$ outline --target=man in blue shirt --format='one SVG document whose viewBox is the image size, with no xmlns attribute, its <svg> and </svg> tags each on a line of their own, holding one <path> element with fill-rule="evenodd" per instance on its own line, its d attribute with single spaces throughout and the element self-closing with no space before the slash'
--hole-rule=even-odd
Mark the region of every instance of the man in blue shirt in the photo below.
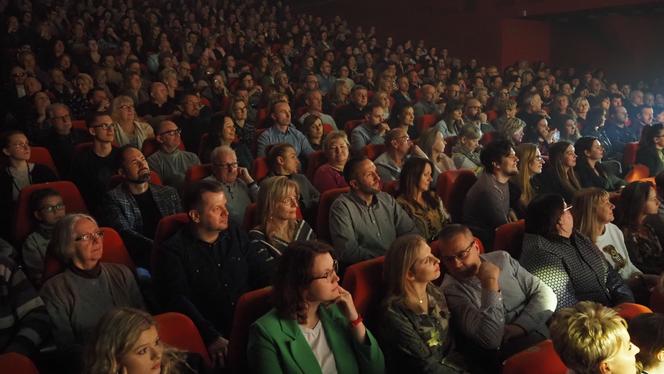
<svg viewBox="0 0 664 374">
<path fill-rule="evenodd" d="M 288 101 L 278 101 L 272 105 L 272 117 L 274 121 L 274 125 L 263 132 L 258 139 L 257 157 L 264 157 L 266 154 L 266 148 L 270 145 L 282 143 L 289 143 L 295 148 L 298 158 L 303 152 L 306 156 L 314 152 L 314 150 L 303 133 L 296 129 L 291 123 L 291 110 Z"/>
</svg>

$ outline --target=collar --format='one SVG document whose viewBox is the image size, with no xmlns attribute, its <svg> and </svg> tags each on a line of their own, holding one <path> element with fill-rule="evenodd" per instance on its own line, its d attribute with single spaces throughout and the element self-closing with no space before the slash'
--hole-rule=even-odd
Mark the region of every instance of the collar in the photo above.
<svg viewBox="0 0 664 374">
<path fill-rule="evenodd" d="M 372 202 L 368 205 L 365 200 L 360 197 L 357 193 L 352 190 L 351 189 L 350 194 L 350 195 L 353 200 L 360 205 L 364 207 L 372 207 L 378 204 L 378 193 L 374 194 L 372 198 Z"/>
<path fill-rule="evenodd" d="M 84 270 L 77 267 L 72 263 L 73 264 L 70 264 L 69 268 L 71 272 L 81 277 L 88 279 L 95 279 L 99 278 L 102 269 L 101 268 L 101 263 L 100 261 L 91 269 Z"/>
</svg>

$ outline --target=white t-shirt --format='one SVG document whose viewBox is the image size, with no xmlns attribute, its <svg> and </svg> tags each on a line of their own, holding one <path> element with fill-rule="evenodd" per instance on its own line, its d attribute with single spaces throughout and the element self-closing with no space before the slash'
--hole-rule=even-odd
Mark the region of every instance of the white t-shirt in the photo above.
<svg viewBox="0 0 664 374">
<path fill-rule="evenodd" d="M 598 237 L 595 244 L 598 246 L 603 255 L 613 268 L 617 270 L 623 279 L 626 280 L 636 273 L 642 273 L 630 260 L 626 247 L 623 234 L 617 226 L 609 222 L 605 227 L 604 233 Z"/>
<path fill-rule="evenodd" d="M 337 374 L 336 364 L 333 353 L 330 348 L 327 341 L 324 329 L 320 320 L 319 321 L 312 330 L 302 325 L 298 325 L 310 347 L 320 366 L 323 374 Z"/>
</svg>

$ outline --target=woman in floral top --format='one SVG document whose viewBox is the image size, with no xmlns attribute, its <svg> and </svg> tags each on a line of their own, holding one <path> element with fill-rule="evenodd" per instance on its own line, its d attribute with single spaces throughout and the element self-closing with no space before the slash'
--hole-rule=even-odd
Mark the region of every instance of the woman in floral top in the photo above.
<svg viewBox="0 0 664 374">
<path fill-rule="evenodd" d="M 431 282 L 440 277 L 440 260 L 431 254 L 431 249 L 419 235 L 405 235 L 393 242 L 385 257 L 384 269 L 387 288 L 382 336 L 384 340 L 382 346 L 389 349 L 385 352 L 387 372 L 401 373 L 410 371 L 420 373 L 466 373 L 466 368 L 462 356 L 455 351 L 455 345 L 450 325 L 450 312 L 443 294 Z"/>
</svg>

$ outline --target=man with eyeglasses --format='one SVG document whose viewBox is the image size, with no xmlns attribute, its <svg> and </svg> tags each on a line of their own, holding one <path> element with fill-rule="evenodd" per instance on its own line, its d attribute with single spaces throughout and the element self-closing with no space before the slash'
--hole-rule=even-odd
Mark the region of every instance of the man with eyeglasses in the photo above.
<svg viewBox="0 0 664 374">
<path fill-rule="evenodd" d="M 475 357 L 482 357 L 488 366 L 488 372 L 493 372 L 504 359 L 548 337 L 547 321 L 556 308 L 557 302 L 556 296 L 550 287 L 520 266 L 519 262 L 503 251 L 496 251 L 480 254 L 478 241 L 467 227 L 459 224 L 450 224 L 443 227 L 439 235 L 440 260 L 446 271 L 441 288 L 444 293 L 453 318 L 463 338 L 458 341 L 460 348 Z"/>
<path fill-rule="evenodd" d="M 323 98 L 320 90 L 310 90 L 305 95 L 306 112 L 299 118 L 299 123 L 304 123 L 304 120 L 310 115 L 316 115 L 320 117 L 323 124 L 328 124 L 332 126 L 333 130 L 337 130 L 337 125 L 333 118 L 330 115 L 323 113 Z"/>
<path fill-rule="evenodd" d="M 69 176 L 79 189 L 89 210 L 96 215 L 101 208 L 102 199 L 105 192 L 109 189 L 111 177 L 116 173 L 115 161 L 117 157 L 117 148 L 113 147 L 114 135 L 113 121 L 109 114 L 100 112 L 92 112 L 86 120 L 88 130 L 93 139 L 92 148 L 83 149 L 74 155 L 72 162 Z"/>
<path fill-rule="evenodd" d="M 239 167 L 235 151 L 231 147 L 223 145 L 215 148 L 212 152 L 210 158 L 212 165 L 212 175 L 208 176 L 205 180 L 216 181 L 222 184 L 225 188 L 224 192 L 227 200 L 227 207 L 231 220 L 238 224 L 243 223 L 246 207 L 256 201 L 259 189 L 259 186 L 251 176 L 246 168 Z"/>
<path fill-rule="evenodd" d="M 40 143 L 47 147 L 59 172 L 64 176 L 69 175 L 75 147 L 78 144 L 89 140 L 90 135 L 83 130 L 72 128 L 72 120 L 70 110 L 65 104 L 59 103 L 48 105 L 46 112 L 47 120 L 50 126 Z"/>
<path fill-rule="evenodd" d="M 174 188 L 150 183 L 150 170 L 148 163 L 143 154 L 139 149 L 131 145 L 125 145 L 118 150 L 118 158 L 116 162 L 118 173 L 123 179 L 122 183 L 108 192 L 104 205 L 104 223 L 114 228 L 121 236 L 132 258 L 137 265 L 149 269 L 150 265 L 150 253 L 158 222 L 162 218 L 182 211 L 178 194 Z"/>
<path fill-rule="evenodd" d="M 184 184 L 185 175 L 187 170 L 194 165 L 200 165 L 200 161 L 198 156 L 191 152 L 184 151 L 179 148 L 181 143 L 181 131 L 174 121 L 167 120 L 161 122 L 156 130 L 156 139 L 160 146 L 159 150 L 153 154 L 149 156 L 147 160 L 151 170 L 154 170 L 161 178 L 164 184 L 175 188 L 181 190 Z"/>
<path fill-rule="evenodd" d="M 407 133 L 403 128 L 396 128 L 387 132 L 385 136 L 385 151 L 373 161 L 375 165 L 382 182 L 387 183 L 399 179 L 403 165 L 408 157 L 413 154 L 418 154 L 425 159 L 426 157 L 419 147 L 414 144 Z"/>
</svg>

